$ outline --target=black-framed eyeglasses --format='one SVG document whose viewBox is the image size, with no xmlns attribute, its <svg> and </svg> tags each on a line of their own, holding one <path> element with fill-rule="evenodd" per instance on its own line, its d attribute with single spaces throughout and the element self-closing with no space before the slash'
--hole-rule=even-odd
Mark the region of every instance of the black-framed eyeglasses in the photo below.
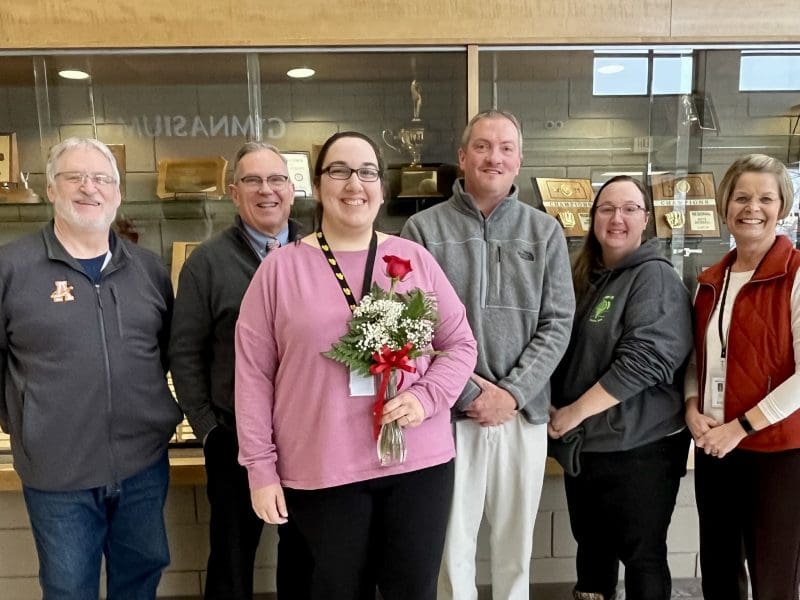
<svg viewBox="0 0 800 600">
<path fill-rule="evenodd" d="M 103 173 L 90 173 L 74 171 L 69 171 L 65 172 L 60 172 L 55 174 L 55 177 L 60 177 L 68 183 L 77 186 L 85 184 L 86 180 L 90 180 L 97 186 L 104 186 L 116 183 L 116 179 L 111 175 Z"/>
<path fill-rule="evenodd" d="M 596 207 L 596 213 L 604 217 L 613 217 L 616 212 L 619 211 L 623 217 L 631 217 L 637 215 L 639 211 L 646 211 L 646 208 L 635 204 L 629 204 L 618 207 L 608 204 L 607 204 Z"/>
<path fill-rule="evenodd" d="M 279 191 L 285 189 L 289 178 L 285 175 L 275 174 L 264 178 L 254 175 L 250 175 L 240 178 L 239 181 L 247 187 L 254 189 L 261 189 L 264 183 L 266 182 L 272 190 Z"/>
<path fill-rule="evenodd" d="M 358 178 L 363 182 L 376 182 L 380 177 L 380 172 L 377 168 L 371 167 L 362 167 L 355 169 L 349 167 L 345 165 L 331 165 L 321 170 L 322 173 L 327 173 L 332 179 L 343 180 L 349 180 L 354 172 Z"/>
</svg>

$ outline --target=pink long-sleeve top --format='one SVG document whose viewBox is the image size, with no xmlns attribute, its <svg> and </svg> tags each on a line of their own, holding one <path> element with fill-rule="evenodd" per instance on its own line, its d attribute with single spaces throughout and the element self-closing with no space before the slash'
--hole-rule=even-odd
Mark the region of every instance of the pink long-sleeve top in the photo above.
<svg viewBox="0 0 800 600">
<path fill-rule="evenodd" d="M 239 462 L 247 468 L 251 490 L 279 482 L 285 487 L 300 489 L 319 489 L 422 469 L 446 462 L 455 456 L 449 411 L 473 371 L 476 359 L 476 346 L 464 308 L 438 264 L 424 248 L 413 242 L 390 235 L 378 245 L 372 280 L 387 290 L 391 282 L 384 272 L 384 254 L 410 259 L 413 270 L 395 289 L 400 292 L 418 287 L 435 295 L 439 320 L 432 347 L 446 354 L 415 359 L 416 374 L 405 373 L 401 390 L 409 390 L 419 399 L 426 415 L 421 426 L 406 429 L 407 459 L 401 466 L 380 467 L 372 430 L 372 409 L 375 396 L 349 396 L 349 368 L 322 355 L 346 332 L 351 313 L 345 297 L 321 249 L 302 242 L 269 254 L 257 271 L 243 299 L 236 329 L 236 363 L 235 410 L 240 451 Z M 367 251 L 335 252 L 338 264 L 359 301 L 367 256 Z"/>
</svg>

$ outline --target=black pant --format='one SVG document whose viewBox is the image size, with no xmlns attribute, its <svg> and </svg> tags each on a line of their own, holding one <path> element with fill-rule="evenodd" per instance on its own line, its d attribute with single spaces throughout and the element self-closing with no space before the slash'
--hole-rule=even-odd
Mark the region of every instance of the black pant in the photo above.
<svg viewBox="0 0 800 600">
<path fill-rule="evenodd" d="M 578 544 L 576 564 L 578 578 L 576 589 L 583 592 L 600 593 L 606 598 L 612 598 L 617 588 L 620 560 L 625 566 L 625 597 L 638 600 L 669 600 L 671 593 L 671 578 L 667 562 L 666 538 L 681 478 L 685 474 L 689 442 L 688 432 L 680 432 L 644 446 L 625 451 L 603 453 L 589 452 L 581 454 L 582 472 L 576 477 L 565 476 L 565 486 L 572 532 Z"/>
<path fill-rule="evenodd" d="M 453 489 L 454 465 L 451 461 L 442 465 L 416 471 L 319 490 L 286 489 L 287 508 L 310 547 L 315 566 L 312 581 L 312 599 L 317 600 L 374 600 L 376 584 L 384 600 L 435 600 L 437 582 Z"/>
<path fill-rule="evenodd" d="M 210 553 L 208 561 L 205 600 L 251 600 L 253 593 L 253 580 L 254 562 L 264 522 L 252 512 L 247 470 L 237 463 L 238 444 L 234 433 L 223 426 L 217 426 L 209 435 L 204 448 L 207 482 L 207 492 L 210 505 Z M 291 521 L 279 527 L 277 578 L 278 597 L 282 600 L 307 600 L 310 592 L 311 559 L 304 541 Z"/>
<path fill-rule="evenodd" d="M 745 570 L 745 557 L 749 570 L 754 600 L 797 600 L 800 583 L 800 450 L 777 452 L 757 452 L 735 450 L 721 459 L 707 456 L 701 449 L 695 453 L 695 488 L 700 527 L 700 557 L 703 593 L 706 600 L 747 600 L 747 574 Z"/>
</svg>

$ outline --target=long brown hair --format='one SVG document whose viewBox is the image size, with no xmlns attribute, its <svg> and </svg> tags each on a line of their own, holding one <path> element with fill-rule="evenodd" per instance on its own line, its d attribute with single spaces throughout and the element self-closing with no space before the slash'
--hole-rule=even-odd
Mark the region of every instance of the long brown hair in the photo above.
<svg viewBox="0 0 800 600">
<path fill-rule="evenodd" d="M 595 270 L 602 267 L 602 247 L 594 232 L 595 217 L 597 204 L 602 193 L 609 185 L 619 182 L 629 182 L 636 186 L 642 195 L 646 210 L 650 203 L 650 194 L 646 186 L 637 179 L 626 175 L 618 175 L 605 182 L 598 191 L 594 198 L 590 211 L 590 227 L 585 239 L 584 244 L 573 262 L 572 273 L 576 297 L 580 298 L 588 290 L 589 286 L 591 273 Z"/>
</svg>

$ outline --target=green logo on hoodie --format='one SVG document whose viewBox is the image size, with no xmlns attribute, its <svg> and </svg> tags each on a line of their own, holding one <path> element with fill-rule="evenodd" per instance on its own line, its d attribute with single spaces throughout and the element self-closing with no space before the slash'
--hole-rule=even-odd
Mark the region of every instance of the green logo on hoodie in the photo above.
<svg viewBox="0 0 800 600">
<path fill-rule="evenodd" d="M 607 295 L 602 298 L 595 306 L 589 319 L 590 322 L 597 323 L 602 322 L 606 313 L 611 309 L 614 298 L 614 295 Z"/>
</svg>

